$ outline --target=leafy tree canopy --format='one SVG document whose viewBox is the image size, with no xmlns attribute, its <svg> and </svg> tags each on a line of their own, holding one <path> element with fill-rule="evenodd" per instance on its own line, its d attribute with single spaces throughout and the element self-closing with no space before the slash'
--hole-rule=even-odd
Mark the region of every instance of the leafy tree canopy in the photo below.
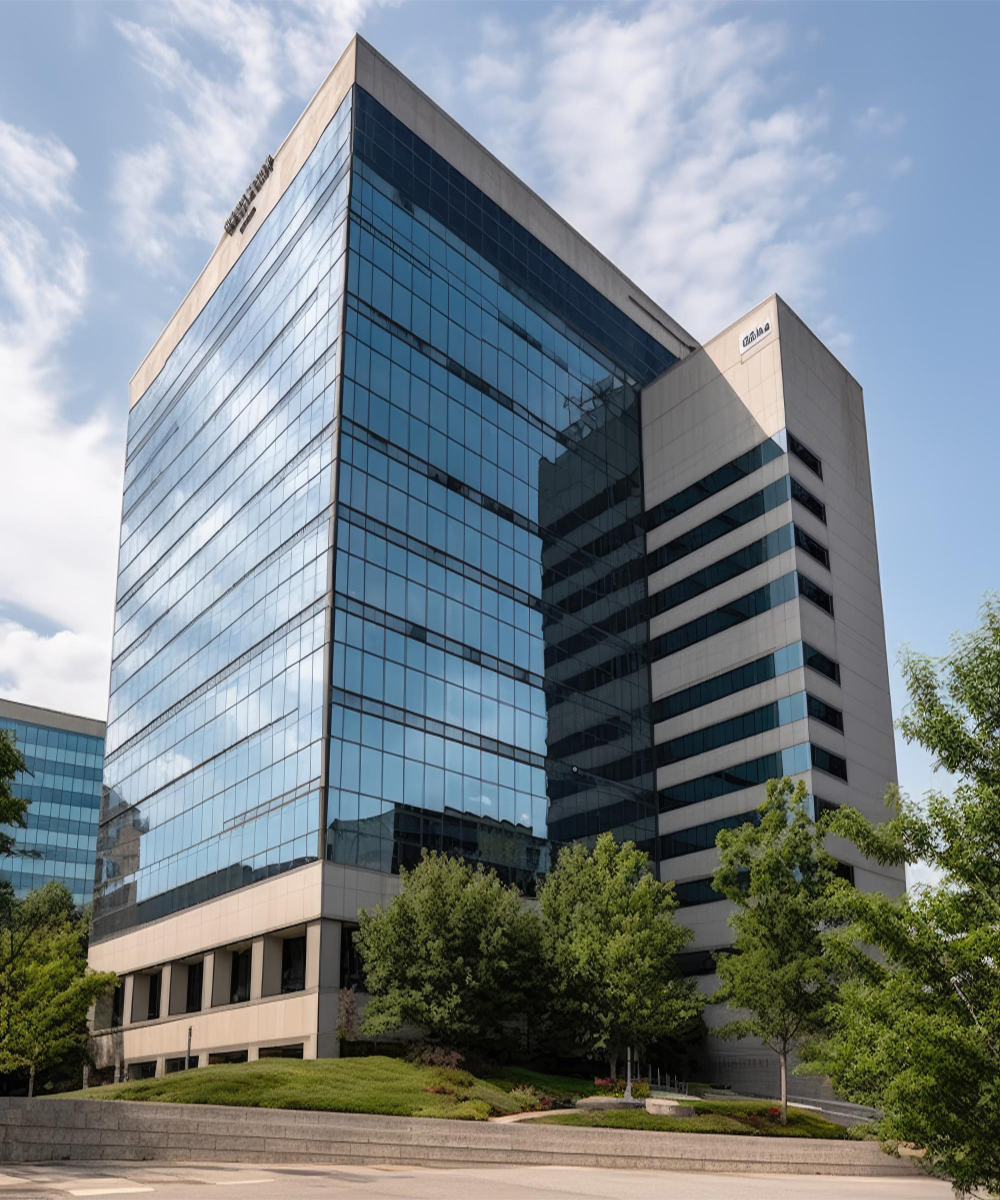
<svg viewBox="0 0 1000 1200">
<path fill-rule="evenodd" d="M 402 872 L 402 890 L 387 907 L 359 913 L 360 927 L 356 939 L 370 996 L 361 1028 L 371 1035 L 410 1025 L 420 1027 L 428 1038 L 445 1046 L 474 1049 L 496 1048 L 504 1037 L 505 1028 L 522 1019 L 532 1001 L 538 978 L 539 932 L 537 914 L 526 908 L 519 890 L 504 885 L 496 874 L 453 857 L 427 852 L 414 869 Z"/>
<path fill-rule="evenodd" d="M 785 779 L 768 781 L 766 799 L 759 809 L 759 821 L 718 833 L 720 862 L 712 886 L 738 906 L 728 922 L 734 933 L 733 952 L 719 955 L 717 969 L 721 984 L 711 999 L 744 1013 L 713 1031 L 725 1038 L 756 1036 L 777 1053 L 780 1059 L 782 1120 L 787 1122 L 787 1074 L 789 1053 L 805 1038 L 823 1028 L 826 1008 L 833 994 L 829 960 L 820 934 L 829 910 L 833 891 L 849 886 L 837 877 L 835 860 L 823 849 L 823 832 L 806 812 L 806 784 Z"/>
<path fill-rule="evenodd" d="M 690 939 L 692 933 L 675 922 L 676 901 L 672 884 L 658 882 L 650 871 L 647 855 L 630 842 L 618 845 L 610 832 L 600 836 L 592 852 L 580 843 L 564 848 L 539 893 L 546 961 L 551 975 L 553 1030 L 565 1030 L 577 1053 L 606 1056 L 616 1077 L 618 1060 L 630 1045 L 644 1051 L 654 1042 L 690 1025 L 701 1011 L 703 1001 L 693 980 L 678 976 L 674 957 Z"/>
<path fill-rule="evenodd" d="M 87 969 L 86 952 L 89 925 L 87 917 L 75 910 L 71 894 L 62 884 L 52 882 L 13 904 L 0 936 L 0 1073 L 29 1070 L 32 1089 L 36 1072 L 77 1052 L 82 1057 L 87 1043 L 87 1012 L 93 1003 L 117 985 L 115 974 L 91 972 Z"/>
<path fill-rule="evenodd" d="M 25 761 L 17 747 L 13 734 L 8 729 L 0 729 L 0 858 L 9 855 L 14 847 L 14 839 L 12 835 L 4 831 L 2 826 L 10 826 L 24 829 L 29 801 L 16 797 L 13 787 L 16 776 L 25 770 Z"/>
<path fill-rule="evenodd" d="M 939 873 L 940 883 L 914 887 L 900 899 L 848 891 L 839 898 L 847 927 L 830 936 L 844 979 L 833 1010 L 832 1035 L 812 1048 L 811 1061 L 801 1068 L 826 1072 L 842 1095 L 882 1109 L 881 1135 L 926 1147 L 930 1161 L 950 1176 L 961 1191 L 983 1188 L 1000 1193 L 1000 600 L 991 596 L 983 606 L 981 627 L 970 635 L 954 637 L 950 654 L 940 659 L 906 650 L 901 663 L 911 702 L 899 726 L 906 740 L 923 746 L 956 781 L 952 793 L 933 791 L 918 805 L 891 788 L 887 799 L 893 819 L 874 826 L 853 809 L 841 809 L 829 817 L 829 829 L 851 839 L 868 855 L 882 863 L 927 862 Z M 860 947 L 875 947 L 875 957 Z"/>
</svg>

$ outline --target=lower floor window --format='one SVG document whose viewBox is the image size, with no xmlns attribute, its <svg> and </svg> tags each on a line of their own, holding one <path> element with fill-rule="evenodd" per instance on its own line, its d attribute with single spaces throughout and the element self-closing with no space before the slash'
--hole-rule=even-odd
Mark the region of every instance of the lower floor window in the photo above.
<svg viewBox="0 0 1000 1200">
<path fill-rule="evenodd" d="M 248 1061 L 248 1052 L 246 1049 L 214 1053 L 210 1053 L 208 1060 L 209 1065 L 216 1065 L 232 1063 L 244 1063 Z"/>
<path fill-rule="evenodd" d="M 292 1045 L 261 1047 L 259 1050 L 259 1059 L 272 1058 L 285 1058 L 302 1059 L 304 1056 L 303 1052 L 304 1048 L 302 1043 Z"/>
</svg>

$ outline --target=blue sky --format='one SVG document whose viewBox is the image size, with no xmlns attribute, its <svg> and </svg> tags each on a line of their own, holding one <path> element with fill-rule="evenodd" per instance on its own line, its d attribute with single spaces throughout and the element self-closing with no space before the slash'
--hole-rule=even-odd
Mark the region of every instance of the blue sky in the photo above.
<svg viewBox="0 0 1000 1200">
<path fill-rule="evenodd" d="M 1000 6 L 984 4 L 629 5 L 296 3 L 279 4 L 6 4 L 0 8 L 0 429 L 6 514 L 0 592 L 0 694 L 100 716 L 105 715 L 128 379 L 211 252 L 225 216 L 264 156 L 275 149 L 356 28 L 509 165 L 698 337 L 707 339 L 773 290 L 778 291 L 837 353 L 865 387 L 890 663 L 902 642 L 939 654 L 953 630 L 973 627 L 983 592 L 999 585 L 996 492 L 999 424 L 996 374 L 987 360 L 999 337 L 1000 224 L 997 220 Z M 916 794 L 931 786 L 930 766 L 919 752 L 900 746 L 900 782 Z M 893 669 L 896 713 L 904 697 Z"/>
</svg>

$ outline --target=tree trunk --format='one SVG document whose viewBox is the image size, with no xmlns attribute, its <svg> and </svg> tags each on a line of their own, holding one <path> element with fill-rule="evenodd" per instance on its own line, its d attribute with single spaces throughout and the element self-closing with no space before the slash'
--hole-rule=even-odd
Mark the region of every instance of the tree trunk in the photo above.
<svg viewBox="0 0 1000 1200">
<path fill-rule="evenodd" d="M 788 1105 L 787 1098 L 787 1050 L 780 1052 L 780 1079 L 781 1101 L 781 1115 L 780 1120 L 783 1125 L 787 1125 L 787 1109 Z"/>
<path fill-rule="evenodd" d="M 610 1057 L 610 1076 L 613 1085 L 617 1078 L 617 1053 L 615 1052 Z"/>
<path fill-rule="evenodd" d="M 32 1098 L 34 1094 L 35 1074 L 35 1069 L 34 1065 L 31 1065 L 29 1073 L 28 1098 Z"/>
</svg>

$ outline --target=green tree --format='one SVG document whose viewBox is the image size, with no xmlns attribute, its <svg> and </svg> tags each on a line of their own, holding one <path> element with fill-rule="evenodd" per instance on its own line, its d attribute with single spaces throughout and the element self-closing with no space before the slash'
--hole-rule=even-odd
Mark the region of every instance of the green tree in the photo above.
<svg viewBox="0 0 1000 1200">
<path fill-rule="evenodd" d="M 29 802 L 16 796 L 13 789 L 13 784 L 17 775 L 26 769 L 25 760 L 17 748 L 13 734 L 8 729 L 0 729 L 0 858 L 12 854 L 15 843 L 12 835 L 4 831 L 3 826 L 9 826 L 24 829 L 26 822 L 26 815 Z"/>
<path fill-rule="evenodd" d="M 0 1000 L 0 1071 L 7 1073 L 27 1069 L 29 1073 L 29 1096 L 33 1094 L 36 1073 L 72 1054 L 84 1052 L 88 1036 L 87 1013 L 92 1004 L 116 986 L 117 975 L 88 971 L 86 953 L 89 924 L 86 915 L 76 912 L 71 895 L 63 885 L 53 882 L 16 903 L 9 934 L 27 931 L 20 953 L 6 956 L 6 968 Z"/>
<path fill-rule="evenodd" d="M 365 1011 L 362 1029 L 369 1034 L 388 1032 L 407 1025 L 417 1026 L 434 1042 L 457 1049 L 497 1050 L 517 1021 L 523 1021 L 533 1001 L 538 969 L 539 935 L 537 914 L 526 908 L 519 890 L 504 885 L 495 873 L 453 857 L 427 852 L 413 870 L 401 872 L 402 890 L 387 907 L 376 906 L 374 913 L 359 912 L 360 929 L 354 938 L 363 962 L 365 982 L 371 997 Z"/>
<path fill-rule="evenodd" d="M 873 826 L 854 810 L 843 809 L 830 816 L 830 830 L 852 839 L 867 856 L 896 865 L 925 861 L 935 869 L 940 882 L 913 887 L 896 900 L 876 894 L 846 893 L 841 897 L 846 926 L 832 937 L 844 980 L 833 1008 L 832 1035 L 812 1048 L 810 1068 L 827 1072 L 837 1090 L 852 1100 L 873 1105 L 884 1113 L 877 1127 L 882 1136 L 925 1146 L 929 1163 L 950 1176 L 958 1189 L 1000 1191 L 1000 600 L 993 596 L 984 603 L 980 629 L 953 639 L 951 652 L 939 659 L 905 650 L 900 663 L 911 701 L 899 725 L 904 738 L 925 748 L 955 780 L 954 792 L 931 791 L 920 806 L 891 789 L 886 799 L 893 819 Z"/>
<path fill-rule="evenodd" d="M 608 1058 L 612 1077 L 617 1077 L 618 1063 L 629 1045 L 644 1051 L 658 1040 L 690 1027 L 703 1006 L 694 981 L 677 975 L 675 956 L 691 938 L 691 932 L 675 923 L 676 900 L 672 884 L 657 882 L 649 867 L 648 856 L 629 841 L 619 846 L 611 833 L 601 835 L 592 851 L 580 843 L 561 850 L 555 867 L 539 890 L 546 962 L 551 975 L 551 1026 L 577 1053 Z"/>
<path fill-rule="evenodd" d="M 720 864 L 713 878 L 713 887 L 738 906 L 728 921 L 734 933 L 733 952 L 720 954 L 717 965 L 720 984 L 711 1000 L 743 1013 L 714 1031 L 723 1038 L 756 1036 L 779 1055 L 781 1083 L 781 1122 L 787 1124 L 787 1080 L 789 1055 L 803 1040 L 823 1027 L 826 1008 L 834 993 L 829 961 L 820 932 L 829 913 L 832 892 L 848 885 L 837 878 L 835 860 L 823 849 L 823 828 L 813 822 L 806 810 L 806 787 L 787 778 L 768 782 L 766 799 L 759 809 L 759 821 L 718 833 Z"/>
</svg>

